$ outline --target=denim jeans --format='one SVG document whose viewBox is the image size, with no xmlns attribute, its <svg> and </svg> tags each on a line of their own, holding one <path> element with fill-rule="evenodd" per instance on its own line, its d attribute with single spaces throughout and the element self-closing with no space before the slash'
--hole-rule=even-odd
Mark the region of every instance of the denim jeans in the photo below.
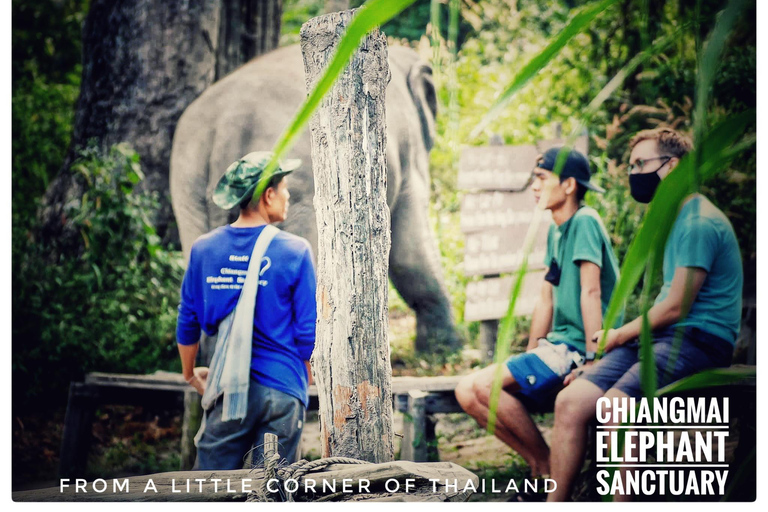
<svg viewBox="0 0 768 512">
<path fill-rule="evenodd" d="M 197 470 L 219 470 L 242 469 L 247 452 L 253 447 L 262 448 L 265 432 L 278 435 L 280 457 L 291 463 L 298 459 L 298 450 L 305 418 L 305 407 L 297 398 L 277 390 L 262 385 L 251 379 L 249 385 L 247 414 L 243 420 L 221 421 L 222 400 L 221 396 L 208 412 L 205 428 L 197 444 L 198 451 Z M 263 449 L 257 449 L 252 458 L 254 463 L 261 462 L 263 455 Z"/>
</svg>

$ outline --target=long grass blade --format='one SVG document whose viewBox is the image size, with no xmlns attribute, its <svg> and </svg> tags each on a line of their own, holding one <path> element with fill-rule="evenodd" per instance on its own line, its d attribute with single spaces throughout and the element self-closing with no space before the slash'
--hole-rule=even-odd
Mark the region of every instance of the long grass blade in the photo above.
<svg viewBox="0 0 768 512">
<path fill-rule="evenodd" d="M 489 123 L 500 114 L 518 91 L 551 61 L 570 40 L 588 26 L 595 17 L 616 2 L 618 0 L 601 0 L 601 1 L 588 5 L 575 15 L 564 29 L 539 54 L 535 56 L 522 68 L 502 94 L 471 132 L 469 136 L 470 140 L 476 138 Z"/>
<path fill-rule="evenodd" d="M 432 63 L 433 71 L 433 75 L 435 82 L 435 88 L 439 91 L 439 79 L 441 68 L 441 45 L 440 22 L 440 13 L 441 9 L 439 0 L 431 0 L 430 11 L 430 39 L 433 52 Z"/>
<path fill-rule="evenodd" d="M 350 59 L 367 33 L 373 29 L 388 21 L 414 2 L 416 0 L 370 0 L 359 9 L 347 28 L 337 47 L 335 54 L 322 76 L 317 82 L 287 128 L 280 136 L 273 149 L 274 156 L 264 171 L 265 178 L 260 183 L 256 190 L 253 197 L 260 197 L 269 182 L 269 178 L 278 166 L 279 159 L 288 151 L 322 101 L 323 97 L 328 93 L 338 77 L 342 73 Z"/>
<path fill-rule="evenodd" d="M 731 367 L 709 369 L 679 380 L 664 387 L 658 391 L 658 396 L 678 393 L 690 390 L 719 386 L 725 386 L 743 383 L 747 384 L 756 382 L 756 368 L 753 366 L 729 366 Z"/>
</svg>

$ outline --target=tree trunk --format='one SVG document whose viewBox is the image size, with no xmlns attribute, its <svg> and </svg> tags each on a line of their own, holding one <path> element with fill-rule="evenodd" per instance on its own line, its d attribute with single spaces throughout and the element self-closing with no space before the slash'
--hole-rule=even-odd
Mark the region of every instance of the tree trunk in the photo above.
<svg viewBox="0 0 768 512">
<path fill-rule="evenodd" d="M 278 47 L 282 12 L 282 0 L 224 0 L 222 8 L 223 14 L 219 31 L 218 46 L 216 61 L 216 80 L 221 79 L 254 57 L 272 50 Z"/>
<path fill-rule="evenodd" d="M 386 148 L 385 93 L 389 75 L 385 36 L 377 29 L 365 39 L 311 121 L 311 142 L 315 187 L 315 205 L 318 228 L 318 317 L 313 365 L 319 396 L 323 457 L 346 456 L 379 463 L 392 460 L 394 455 L 392 422 L 391 371 L 388 340 L 388 261 L 390 245 L 389 211 L 386 201 Z M 308 88 L 312 87 L 324 71 L 354 11 L 327 14 L 310 20 L 301 28 L 301 42 Z"/>
<path fill-rule="evenodd" d="M 103 153 L 116 143 L 126 142 L 139 154 L 145 179 L 140 188 L 160 193 L 161 210 L 154 221 L 159 233 L 169 240 L 178 240 L 178 234 L 168 231 L 173 218 L 170 204 L 168 179 L 171 144 L 177 121 L 187 106 L 221 75 L 230 71 L 260 51 L 267 51 L 277 46 L 282 0 L 189 0 L 185 2 L 158 0 L 136 0 L 132 2 L 115 2 L 111 0 L 93 0 L 83 27 L 83 70 L 80 96 L 77 103 L 73 137 L 61 171 L 48 188 L 41 212 L 43 238 L 56 242 L 57 252 L 78 251 L 81 241 L 66 219 L 67 206 L 79 202 L 84 192 L 82 179 L 68 171 L 80 150 L 92 143 Z"/>
</svg>

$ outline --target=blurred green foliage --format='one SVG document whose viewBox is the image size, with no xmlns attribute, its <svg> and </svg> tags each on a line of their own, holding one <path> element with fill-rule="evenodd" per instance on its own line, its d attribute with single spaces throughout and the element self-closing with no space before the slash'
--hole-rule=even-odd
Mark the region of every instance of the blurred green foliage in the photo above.
<svg viewBox="0 0 768 512">
<path fill-rule="evenodd" d="M 35 224 L 29 221 L 13 223 L 13 328 L 12 333 L 13 407 L 23 409 L 30 404 L 39 409 L 41 403 L 61 403 L 66 398 L 67 384 L 89 371 L 107 371 L 131 373 L 149 373 L 157 369 L 175 369 L 179 363 L 174 340 L 179 287 L 183 272 L 179 255 L 161 246 L 150 219 L 159 206 L 158 195 L 135 191 L 135 186 L 143 179 L 137 154 L 125 145 L 118 145 L 106 156 L 89 149 L 72 165 L 70 172 L 77 173 L 86 184 L 84 196 L 68 204 L 66 214 L 82 237 L 83 245 L 80 254 L 65 254 L 55 261 L 50 260 L 50 246 L 56 241 L 34 240 Z"/>
<path fill-rule="evenodd" d="M 61 166 L 70 141 L 74 117 L 74 107 L 79 91 L 81 68 L 81 26 L 88 9 L 89 0 L 39 0 L 34 2 L 12 0 L 12 152 L 12 211 L 23 219 L 33 216 L 36 203 Z"/>
<path fill-rule="evenodd" d="M 64 383 L 88 369 L 146 372 L 176 363 L 173 328 L 181 271 L 168 248 L 159 247 L 148 223 L 157 199 L 135 193 L 129 176 L 136 163 L 125 147 L 105 157 L 86 152 L 77 169 L 92 180 L 90 194 L 70 212 L 81 224 L 84 252 L 65 261 L 48 262 L 45 242 L 33 239 L 36 207 L 45 188 L 59 170 L 69 142 L 80 78 L 80 27 L 88 8 L 88 0 L 12 1 L 13 89 L 13 157 L 12 164 L 14 397 L 64 396 Z M 634 132 L 662 124 L 690 130 L 697 49 L 725 1 L 667 0 L 622 0 L 619 7 L 598 17 L 586 32 L 575 37 L 541 73 L 516 95 L 508 107 L 473 144 L 486 144 L 494 133 L 507 144 L 523 144 L 554 137 L 556 123 L 568 135 L 584 106 L 639 49 L 687 22 L 696 23 L 677 43 L 645 64 L 604 105 L 590 127 L 590 157 L 597 181 L 609 191 L 604 195 L 587 194 L 586 202 L 600 211 L 621 261 L 645 209 L 629 197 L 626 177 L 627 141 Z M 586 4 L 586 0 L 460 0 L 459 53 L 453 65 L 445 40 L 441 46 L 441 66 L 435 76 L 440 104 L 437 141 L 431 155 L 431 219 L 438 237 L 446 281 L 460 330 L 474 343 L 479 324 L 463 322 L 466 281 L 462 268 L 464 237 L 459 228 L 459 210 L 463 192 L 457 189 L 458 157 L 469 133 L 519 69 L 565 26 L 570 9 Z M 756 104 L 756 30 L 754 6 L 742 18 L 731 37 L 713 87 L 709 125 Z M 702 189 L 729 216 L 736 230 L 745 260 L 756 252 L 756 151 L 750 149 Z M 429 21 L 429 0 L 420 0 L 382 28 L 386 34 L 421 50 L 423 58 L 430 59 L 433 51 L 423 41 Z M 321 0 L 283 0 L 283 44 L 296 42 L 301 23 L 323 11 Z M 440 2 L 442 39 L 447 38 L 449 14 L 448 0 Z M 630 319 L 639 312 L 636 301 L 629 301 L 626 316 Z M 522 321 L 515 343 L 525 343 L 526 327 Z"/>
</svg>

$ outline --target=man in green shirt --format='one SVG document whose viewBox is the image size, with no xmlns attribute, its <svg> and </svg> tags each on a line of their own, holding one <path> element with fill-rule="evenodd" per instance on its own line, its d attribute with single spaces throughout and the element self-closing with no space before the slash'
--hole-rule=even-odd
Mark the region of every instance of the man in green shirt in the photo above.
<svg viewBox="0 0 768 512">
<path fill-rule="evenodd" d="M 653 340 L 653 350 L 660 387 L 707 368 L 729 365 L 740 325 L 743 278 L 739 247 L 732 227 L 725 215 L 703 196 L 695 193 L 684 200 L 666 243 L 663 260 L 663 286 L 648 314 Z M 610 400 L 642 396 L 638 352 L 642 318 L 637 318 L 619 328 L 608 330 L 604 357 L 585 372 L 557 396 L 551 453 L 552 476 L 558 488 L 547 498 L 551 501 L 567 500 L 583 460 L 587 439 L 587 425 L 595 419 L 597 401 L 604 396 Z M 632 197 L 641 202 L 650 202 L 658 185 L 693 147 L 688 138 L 669 128 L 641 131 L 630 140 L 629 180 Z M 603 330 L 591 335 L 595 343 L 603 336 Z M 678 327 L 681 335 L 679 348 L 674 345 Z"/>
<path fill-rule="evenodd" d="M 584 336 L 599 329 L 618 275 L 618 266 L 605 229 L 597 212 L 581 203 L 587 189 L 603 192 L 601 188 L 591 183 L 589 165 L 585 156 L 575 150 L 569 153 L 559 176 L 552 172 L 560 148 L 553 148 L 540 157 L 534 170 L 532 190 L 537 201 L 551 211 L 554 224 L 549 230 L 545 262 L 547 274 L 533 312 L 529 340 L 526 353 L 510 357 L 501 368 L 503 389 L 498 402 L 495 435 L 523 456 L 535 478 L 549 474 L 549 448 L 529 415 L 528 409 L 546 408 L 572 369 L 593 362 L 597 344 Z M 463 409 L 483 426 L 487 425 L 491 387 L 497 368 L 495 364 L 462 379 L 456 389 L 456 396 Z"/>
</svg>

